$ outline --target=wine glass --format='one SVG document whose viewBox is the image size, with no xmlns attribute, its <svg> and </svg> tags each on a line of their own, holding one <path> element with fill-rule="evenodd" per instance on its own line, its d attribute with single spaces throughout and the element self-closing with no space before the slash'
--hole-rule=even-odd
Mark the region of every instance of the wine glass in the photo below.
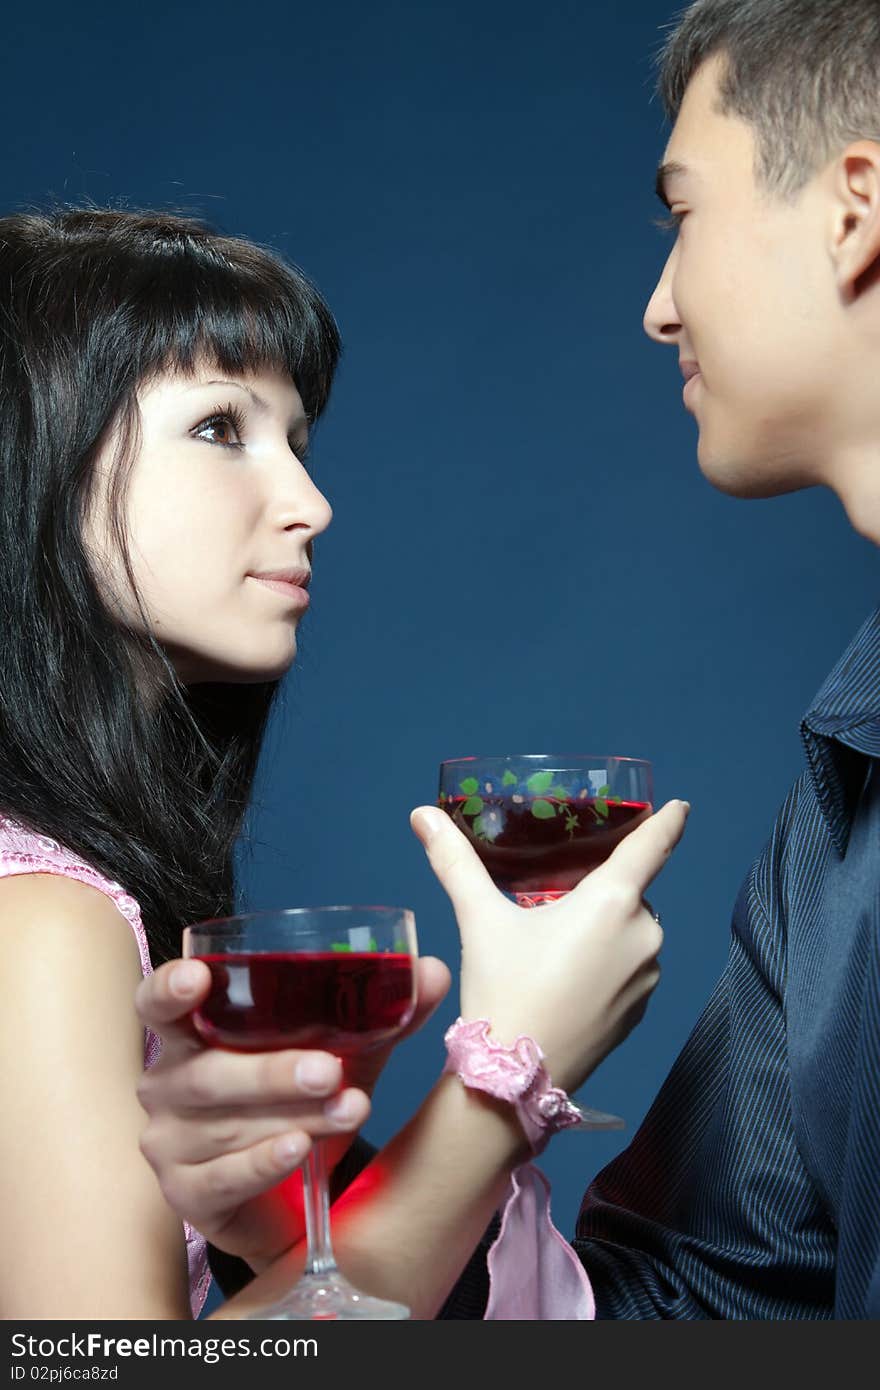
<svg viewBox="0 0 880 1390">
<path fill-rule="evenodd" d="M 562 897 L 592 870 L 604 861 L 625 836 L 653 812 L 652 764 L 644 760 L 610 755 L 522 754 L 457 758 L 441 762 L 438 803 L 469 839 L 497 887 L 520 906 L 533 909 Z M 582 1109 L 583 1121 L 579 1128 L 608 1129 L 624 1127 L 622 1118 Z"/>
<path fill-rule="evenodd" d="M 203 921 L 183 929 L 183 956 L 204 960 L 213 978 L 210 993 L 192 1015 L 195 1028 L 208 1045 L 248 1052 L 294 1048 L 327 1050 L 345 1060 L 382 1044 L 405 1027 L 414 1013 L 417 946 L 414 916 L 407 908 L 337 906 L 256 912 Z M 297 1285 L 268 1310 L 252 1315 L 252 1320 L 372 1320 L 409 1318 L 408 1307 L 358 1291 L 337 1269 L 331 1245 L 328 1189 L 323 1143 L 315 1141 L 302 1168 L 308 1245 L 307 1265 Z"/>
</svg>

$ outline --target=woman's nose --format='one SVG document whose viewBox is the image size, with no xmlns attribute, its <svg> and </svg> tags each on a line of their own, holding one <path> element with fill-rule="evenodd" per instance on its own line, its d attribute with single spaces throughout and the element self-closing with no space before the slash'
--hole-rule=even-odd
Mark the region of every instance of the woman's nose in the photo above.
<svg viewBox="0 0 880 1390">
<path fill-rule="evenodd" d="M 308 530 L 310 538 L 318 536 L 328 528 L 333 516 L 332 508 L 328 500 L 313 482 L 305 468 L 299 465 L 292 488 L 289 480 L 282 496 L 278 498 L 278 508 L 281 513 L 282 524 L 286 527 L 297 526 Z"/>
</svg>

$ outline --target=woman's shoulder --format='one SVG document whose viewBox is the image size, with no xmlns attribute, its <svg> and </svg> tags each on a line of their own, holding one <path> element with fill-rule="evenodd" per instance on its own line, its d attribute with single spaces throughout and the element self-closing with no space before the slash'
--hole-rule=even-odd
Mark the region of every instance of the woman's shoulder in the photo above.
<svg viewBox="0 0 880 1390">
<path fill-rule="evenodd" d="M 78 855 L 50 836 L 34 831 L 7 815 L 0 814 L 0 880 L 19 880 L 12 892 L 18 903 L 44 896 L 48 892 L 57 903 L 61 897 L 74 904 L 78 897 L 61 887 L 60 881 L 79 882 L 99 891 L 109 898 L 131 927 L 137 944 L 143 974 L 151 973 L 152 966 L 138 902 L 122 885 L 103 874 Z M 10 896 L 4 889 L 2 896 Z"/>
</svg>

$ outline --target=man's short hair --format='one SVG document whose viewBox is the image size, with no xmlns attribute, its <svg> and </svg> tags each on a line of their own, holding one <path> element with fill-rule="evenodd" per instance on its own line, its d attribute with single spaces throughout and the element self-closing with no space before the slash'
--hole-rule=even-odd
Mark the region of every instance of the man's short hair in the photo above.
<svg viewBox="0 0 880 1390">
<path fill-rule="evenodd" d="M 720 113 L 740 117 L 752 126 L 757 142 L 756 181 L 768 190 L 790 198 L 829 160 L 854 139 L 880 140 L 880 0 L 696 0 L 679 14 L 658 58 L 659 91 L 671 121 L 676 118 L 690 79 L 705 60 L 720 53 L 725 61 L 720 87 Z"/>
</svg>

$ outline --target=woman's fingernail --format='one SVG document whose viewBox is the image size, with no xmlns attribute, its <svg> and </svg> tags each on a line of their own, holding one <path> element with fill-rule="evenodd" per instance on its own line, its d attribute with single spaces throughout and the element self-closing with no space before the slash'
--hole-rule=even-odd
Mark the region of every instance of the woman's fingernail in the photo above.
<svg viewBox="0 0 880 1390">
<path fill-rule="evenodd" d="M 324 1116 L 335 1123 L 345 1124 L 354 1120 L 356 1112 L 356 1107 L 353 1097 L 344 1094 L 335 1098 L 323 1106 Z"/>
<path fill-rule="evenodd" d="M 302 1088 L 314 1094 L 324 1093 L 336 1087 L 339 1083 L 340 1073 L 339 1063 L 332 1058 L 313 1055 L 309 1055 L 301 1059 L 297 1064 L 294 1077 Z"/>
<path fill-rule="evenodd" d="M 416 833 L 426 846 L 443 827 L 446 819 L 445 813 L 436 808 L 422 807 L 413 812 L 411 816 L 411 824 Z"/>
<path fill-rule="evenodd" d="M 180 998 L 185 998 L 194 995 L 198 989 L 201 972 L 194 961 L 184 961 L 179 964 L 171 971 L 169 979 L 169 987 L 172 994 Z"/>
<path fill-rule="evenodd" d="M 305 1148 L 301 1138 L 295 1135 L 284 1135 L 277 1140 L 273 1146 L 273 1156 L 280 1167 L 285 1168 L 300 1162 Z"/>
<path fill-rule="evenodd" d="M 682 800 L 680 804 L 681 804 L 684 809 L 686 816 L 690 814 L 691 806 L 689 802 Z"/>
</svg>

